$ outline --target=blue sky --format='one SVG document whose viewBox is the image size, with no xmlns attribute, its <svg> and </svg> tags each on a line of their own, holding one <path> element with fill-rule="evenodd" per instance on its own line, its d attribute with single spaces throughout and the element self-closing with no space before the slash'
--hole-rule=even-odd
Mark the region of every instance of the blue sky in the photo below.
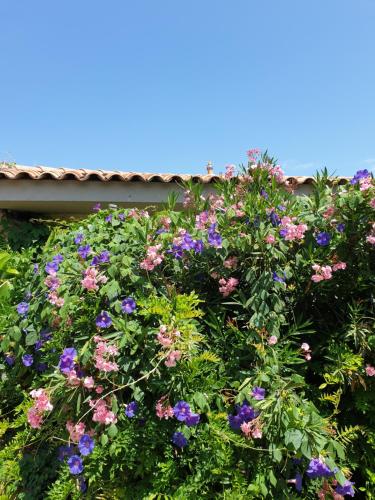
<svg viewBox="0 0 375 500">
<path fill-rule="evenodd" d="M 375 0 L 191 0 L 187 1 L 165 0 L 54 1 L 48 0 L 1 0 L 0 5 L 1 78 L 0 83 L 0 159 L 23 164 L 159 172 L 204 173 L 207 160 L 213 161 L 215 172 L 223 171 L 226 163 L 240 163 L 246 160 L 246 150 L 253 147 L 266 148 L 277 157 L 289 175 L 307 175 L 324 166 L 340 175 L 348 175 L 360 168 L 375 168 Z"/>
</svg>

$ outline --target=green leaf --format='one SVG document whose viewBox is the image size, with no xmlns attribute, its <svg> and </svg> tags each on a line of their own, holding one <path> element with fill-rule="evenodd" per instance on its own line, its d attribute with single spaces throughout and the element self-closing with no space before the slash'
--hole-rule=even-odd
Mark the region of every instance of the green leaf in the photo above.
<svg viewBox="0 0 375 500">
<path fill-rule="evenodd" d="M 296 429 L 290 429 L 286 431 L 284 439 L 286 445 L 292 444 L 294 448 L 295 452 L 299 450 L 303 439 L 303 434 L 300 430 Z"/>
<path fill-rule="evenodd" d="M 100 440 L 102 445 L 103 446 L 104 446 L 108 443 L 109 439 L 107 435 L 103 433 L 101 436 Z"/>
<path fill-rule="evenodd" d="M 108 431 L 108 435 L 112 438 L 116 436 L 118 432 L 117 426 L 116 425 L 112 423 L 109 427 L 107 433 Z"/>
</svg>

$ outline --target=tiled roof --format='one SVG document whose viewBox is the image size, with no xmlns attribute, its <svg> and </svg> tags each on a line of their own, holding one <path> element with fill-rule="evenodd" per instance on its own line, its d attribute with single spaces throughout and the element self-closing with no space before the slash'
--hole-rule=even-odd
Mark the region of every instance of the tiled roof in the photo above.
<svg viewBox="0 0 375 500">
<path fill-rule="evenodd" d="M 37 180 L 55 180 L 60 181 L 67 180 L 108 182 L 109 181 L 132 182 L 143 182 L 148 183 L 155 182 L 168 183 L 181 182 L 189 180 L 205 184 L 209 184 L 222 178 L 220 175 L 209 174 L 201 175 L 177 174 L 161 174 L 137 172 L 108 171 L 102 170 L 55 168 L 40 166 L 33 167 L 3 163 L 0 166 L 0 180 L 4 178 L 12 180 L 26 179 Z M 297 176 L 285 176 L 285 183 L 294 186 L 305 184 L 311 184 L 313 181 L 313 177 Z M 349 177 L 338 177 L 339 184 L 349 181 Z"/>
</svg>

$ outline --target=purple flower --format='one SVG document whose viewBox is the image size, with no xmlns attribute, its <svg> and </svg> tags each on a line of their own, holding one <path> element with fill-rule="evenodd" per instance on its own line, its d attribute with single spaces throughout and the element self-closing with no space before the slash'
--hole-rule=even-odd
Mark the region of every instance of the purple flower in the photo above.
<svg viewBox="0 0 375 500">
<path fill-rule="evenodd" d="M 110 252 L 106 250 L 99 254 L 99 262 L 101 263 L 105 263 L 109 262 L 110 258 Z"/>
<path fill-rule="evenodd" d="M 80 439 L 78 443 L 78 447 L 81 454 L 81 455 L 86 456 L 93 452 L 94 446 L 94 441 L 88 434 L 84 434 Z"/>
<path fill-rule="evenodd" d="M 136 303 L 134 299 L 130 297 L 128 297 L 122 301 L 121 306 L 122 311 L 127 314 L 130 314 L 134 312 L 136 308 Z"/>
<path fill-rule="evenodd" d="M 279 232 L 280 236 L 284 238 L 287 234 L 287 229 L 281 229 Z"/>
<path fill-rule="evenodd" d="M 195 253 L 202 253 L 204 249 L 204 245 L 202 240 L 194 240 L 193 243 L 193 247 L 192 247 Z"/>
<path fill-rule="evenodd" d="M 306 469 L 306 472 L 307 476 L 311 479 L 313 479 L 321 477 L 328 477 L 332 475 L 333 473 L 330 469 L 322 460 L 315 458 L 310 461 L 307 471 Z"/>
<path fill-rule="evenodd" d="M 174 244 L 173 244 L 171 249 L 167 250 L 167 254 L 168 253 L 172 254 L 174 258 L 179 259 L 181 259 L 183 256 L 183 250 L 180 245 Z"/>
<path fill-rule="evenodd" d="M 96 326 L 102 328 L 107 328 L 111 326 L 112 324 L 112 320 L 108 313 L 105 311 L 103 311 L 97 316 L 96 321 Z"/>
<path fill-rule="evenodd" d="M 281 224 L 281 220 L 278 214 L 274 211 L 273 210 L 269 216 L 272 226 L 276 227 Z"/>
<path fill-rule="evenodd" d="M 52 275 L 56 274 L 57 271 L 59 266 L 57 262 L 51 261 L 53 262 L 48 262 L 45 267 L 46 273 Z"/>
<path fill-rule="evenodd" d="M 277 276 L 279 275 L 275 272 L 272 273 L 273 281 L 283 283 L 285 283 L 285 279 L 279 276 Z"/>
<path fill-rule="evenodd" d="M 62 263 L 64 259 L 62 255 L 61 254 L 57 254 L 57 255 L 53 257 L 52 261 L 57 263 L 58 264 Z"/>
<path fill-rule="evenodd" d="M 12 355 L 6 355 L 5 357 L 5 361 L 10 367 L 14 366 L 15 362 L 15 357 Z"/>
<path fill-rule="evenodd" d="M 119 213 L 118 216 L 118 217 L 122 222 L 125 218 L 127 216 L 123 213 Z"/>
<path fill-rule="evenodd" d="M 260 195 L 265 199 L 267 200 L 269 196 L 268 195 L 264 188 L 263 187 L 260 191 Z"/>
<path fill-rule="evenodd" d="M 58 459 L 59 461 L 63 461 L 66 457 L 71 457 L 75 452 L 75 446 L 71 444 L 72 445 L 63 445 L 58 448 Z"/>
<path fill-rule="evenodd" d="M 214 247 L 217 248 L 221 248 L 222 242 L 222 238 L 220 234 L 216 231 L 216 228 L 217 224 L 213 224 L 209 227 L 208 232 L 208 241 L 209 245 Z"/>
<path fill-rule="evenodd" d="M 190 414 L 191 412 L 190 407 L 188 403 L 184 401 L 181 401 L 177 402 L 173 409 L 174 415 L 177 419 L 178 420 L 184 422 Z"/>
<path fill-rule="evenodd" d="M 345 224 L 343 223 L 339 223 L 338 225 L 337 223 L 336 230 L 341 233 L 344 232 L 345 228 Z"/>
<path fill-rule="evenodd" d="M 17 312 L 21 315 L 26 315 L 29 309 L 29 304 L 26 302 L 21 302 L 16 306 Z"/>
<path fill-rule="evenodd" d="M 235 409 L 237 414 L 233 415 L 228 415 L 228 420 L 229 424 L 232 429 L 236 430 L 240 429 L 242 423 L 247 422 L 254 419 L 258 414 L 251 406 L 250 407 L 246 401 L 241 405 L 236 405 Z"/>
<path fill-rule="evenodd" d="M 188 442 L 185 436 L 182 432 L 175 432 L 172 437 L 172 440 L 173 444 L 181 448 L 185 447 L 188 443 Z"/>
<path fill-rule="evenodd" d="M 58 366 L 61 372 L 64 373 L 68 373 L 72 370 L 74 369 L 74 359 L 77 355 L 77 351 L 73 348 L 65 348 L 62 355 L 61 354 L 59 364 Z"/>
<path fill-rule="evenodd" d="M 97 203 L 94 205 L 92 210 L 95 212 L 99 212 L 101 209 L 101 203 L 97 202 L 99 203 Z"/>
<path fill-rule="evenodd" d="M 75 235 L 74 243 L 78 245 L 82 242 L 84 238 L 84 234 L 82 233 L 77 233 L 76 237 Z"/>
<path fill-rule="evenodd" d="M 78 249 L 78 253 L 82 259 L 86 259 L 90 252 L 91 252 L 91 248 L 90 245 L 83 245 L 85 246 L 80 246 Z"/>
<path fill-rule="evenodd" d="M 81 473 L 82 473 L 83 469 L 84 469 L 82 459 L 77 455 L 72 455 L 68 460 L 68 464 L 70 471 L 73 475 L 77 475 Z"/>
<path fill-rule="evenodd" d="M 302 476 L 300 473 L 296 473 L 296 477 L 287 481 L 290 484 L 294 484 L 295 487 L 298 492 L 301 492 L 302 490 Z"/>
<path fill-rule="evenodd" d="M 265 389 L 257 386 L 253 388 L 252 393 L 253 398 L 257 400 L 263 400 L 265 397 Z"/>
<path fill-rule="evenodd" d="M 105 263 L 109 262 L 110 258 L 110 254 L 109 251 L 102 251 L 98 256 L 94 256 L 91 262 L 91 265 L 94 266 L 98 265 L 100 263 Z"/>
<path fill-rule="evenodd" d="M 29 367 L 33 364 L 33 356 L 30 354 L 26 354 L 22 356 L 22 362 L 24 366 Z"/>
<path fill-rule="evenodd" d="M 125 415 L 130 418 L 133 418 L 138 410 L 138 405 L 135 401 L 131 401 L 126 407 L 125 411 Z"/>
<path fill-rule="evenodd" d="M 330 234 L 326 232 L 320 232 L 315 238 L 318 245 L 323 246 L 327 246 L 332 238 Z"/>
<path fill-rule="evenodd" d="M 37 274 L 39 270 L 39 266 L 36 262 L 33 267 L 33 270 L 34 274 Z"/>
<path fill-rule="evenodd" d="M 105 222 L 111 222 L 112 220 L 112 214 L 110 214 L 105 217 Z"/>
<path fill-rule="evenodd" d="M 189 427 L 198 425 L 198 424 L 200 420 L 200 414 L 190 413 L 185 420 L 185 424 Z"/>
<path fill-rule="evenodd" d="M 41 373 L 47 370 L 48 366 L 47 363 L 39 363 L 36 368 L 37 372 Z"/>
<path fill-rule="evenodd" d="M 358 183 L 361 179 L 369 177 L 370 175 L 369 171 L 366 169 L 362 170 L 358 170 L 353 177 L 350 182 L 350 184 L 354 185 Z"/>
<path fill-rule="evenodd" d="M 83 493 L 85 493 L 87 489 L 87 485 L 85 480 L 83 476 L 80 476 L 78 479 L 80 491 Z"/>
<path fill-rule="evenodd" d="M 336 493 L 343 496 L 347 495 L 353 497 L 354 497 L 355 492 L 354 491 L 353 484 L 355 483 L 348 481 L 350 480 L 346 480 L 343 486 L 339 485 L 338 485 L 335 490 L 335 494 Z"/>
</svg>

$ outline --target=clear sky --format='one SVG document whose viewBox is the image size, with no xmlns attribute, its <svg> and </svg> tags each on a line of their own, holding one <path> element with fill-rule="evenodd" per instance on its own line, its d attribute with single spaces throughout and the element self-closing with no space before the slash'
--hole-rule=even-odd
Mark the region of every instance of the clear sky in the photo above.
<svg viewBox="0 0 375 500">
<path fill-rule="evenodd" d="M 213 161 L 215 172 L 223 171 L 225 164 L 245 162 L 247 149 L 256 147 L 270 150 L 289 175 L 307 175 L 324 166 L 339 175 L 348 175 L 360 168 L 375 169 L 375 0 L 60 0 L 0 0 L 0 119 L 0 159 L 23 164 L 159 172 L 204 173 L 207 160 Z"/>
</svg>

